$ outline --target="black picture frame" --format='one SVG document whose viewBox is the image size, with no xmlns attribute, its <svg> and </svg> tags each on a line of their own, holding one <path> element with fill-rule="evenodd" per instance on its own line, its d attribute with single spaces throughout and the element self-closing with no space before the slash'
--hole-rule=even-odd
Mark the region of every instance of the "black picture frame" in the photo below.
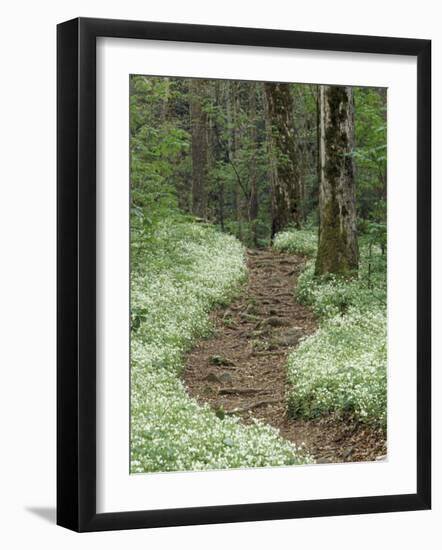
<svg viewBox="0 0 442 550">
<path fill-rule="evenodd" d="M 58 197 L 57 286 L 57 524 L 78 532 L 278 519 L 418 510 L 430 509 L 431 503 L 431 479 L 430 280 L 430 239 L 431 89 L 431 41 L 417 39 L 345 35 L 277 30 L 82 18 L 58 24 L 57 33 L 58 58 L 57 63 L 57 165 Z M 96 37 L 108 37 L 238 45 L 293 48 L 342 52 L 392 54 L 417 57 L 417 395 L 417 493 L 354 498 L 214 506 L 207 507 L 104 513 L 96 513 L 96 291 Z"/>
</svg>

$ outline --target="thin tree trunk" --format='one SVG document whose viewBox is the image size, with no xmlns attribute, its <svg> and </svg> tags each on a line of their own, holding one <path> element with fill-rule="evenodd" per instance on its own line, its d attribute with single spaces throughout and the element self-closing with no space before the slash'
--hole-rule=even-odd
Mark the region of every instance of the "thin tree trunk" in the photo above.
<svg viewBox="0 0 442 550">
<path fill-rule="evenodd" d="M 380 88 L 379 91 L 383 104 L 383 118 L 386 126 L 387 124 L 387 110 L 388 88 Z M 386 165 L 383 171 L 382 169 L 380 177 L 382 185 L 382 196 L 385 202 L 387 201 L 387 167 Z"/>
<path fill-rule="evenodd" d="M 224 221 L 224 200 L 225 202 L 224 194 L 224 180 L 222 177 L 216 179 L 216 188 L 218 207 L 218 221 L 223 232 L 225 230 Z M 221 130 L 216 115 L 213 124 L 214 142 L 213 146 L 215 162 L 221 158 L 222 158 L 223 152 L 221 146 Z M 216 80 L 214 90 L 214 97 L 215 105 L 220 105 L 222 102 L 222 89 L 220 81 Z"/>
<path fill-rule="evenodd" d="M 233 82 L 227 80 L 225 83 L 226 111 L 227 115 L 227 160 L 230 165 L 233 166 L 234 160 L 234 152 L 233 127 L 233 123 L 232 92 Z M 237 197 L 238 199 L 237 190 L 236 184 L 233 189 L 233 197 L 229 192 L 229 196 L 233 203 L 233 207 L 235 214 L 237 211 Z"/>
<path fill-rule="evenodd" d="M 275 175 L 272 192 L 273 215 L 271 237 L 291 224 L 300 227 L 300 174 L 295 135 L 293 124 L 293 102 L 289 85 L 284 83 L 264 83 L 267 102 L 267 110 L 271 132 L 272 149 L 274 157 Z"/>
<path fill-rule="evenodd" d="M 257 90 L 256 83 L 251 83 L 250 88 L 250 101 L 249 105 L 250 125 L 250 137 L 252 153 L 249 165 L 249 196 L 248 213 L 251 235 L 251 241 L 253 246 L 257 247 L 257 227 L 258 207 L 257 180 L 256 155 L 257 153 L 257 139 L 256 116 L 256 96 Z"/>
<path fill-rule="evenodd" d="M 354 101 L 351 87 L 321 86 L 320 95 L 320 132 L 321 174 L 319 203 L 320 221 L 318 251 L 316 261 L 316 274 L 334 273 L 347 276 L 353 274 L 358 269 L 358 245 L 357 240 L 354 165 L 352 154 L 354 146 Z"/>
<path fill-rule="evenodd" d="M 239 155 L 241 139 L 240 109 L 240 88 L 241 84 L 238 82 L 233 82 L 233 118 L 234 134 L 233 132 L 234 140 L 234 162 L 236 163 Z M 239 240 L 243 241 L 243 229 L 242 225 L 243 215 L 243 191 L 237 182 L 236 189 L 236 212 L 238 228 L 238 236 Z"/>
<path fill-rule="evenodd" d="M 306 96 L 305 98 L 306 85 L 296 84 L 294 88 L 296 92 L 296 99 L 294 113 L 294 120 L 296 120 L 297 146 L 298 171 L 299 175 L 299 221 L 303 223 L 306 218 L 306 192 L 305 183 L 309 162 L 309 151 L 308 140 L 310 125 L 306 107 Z"/>
<path fill-rule="evenodd" d="M 271 194 L 271 227 L 270 240 L 272 240 L 276 232 L 274 228 L 273 220 L 277 217 L 276 194 L 275 191 L 277 184 L 276 158 L 272 136 L 272 128 L 267 97 L 264 84 L 262 86 L 262 95 L 264 108 L 266 137 L 266 147 L 268 159 L 268 177 L 270 182 Z"/>
<path fill-rule="evenodd" d="M 206 218 L 207 212 L 207 194 L 206 185 L 208 155 L 207 132 L 207 115 L 203 108 L 203 103 L 205 91 L 204 81 L 195 79 L 191 79 L 190 84 L 191 99 L 190 102 L 192 141 L 192 213 L 201 218 Z"/>
<path fill-rule="evenodd" d="M 316 148 L 317 146 L 316 153 L 316 161 L 317 185 L 317 189 L 319 190 L 321 178 L 321 155 L 320 148 L 321 150 L 320 141 L 320 102 L 321 86 L 316 86 Z"/>
<path fill-rule="evenodd" d="M 164 77 L 164 87 L 165 85 L 163 101 L 161 109 L 162 118 L 163 122 L 166 122 L 167 120 L 169 108 L 170 85 L 170 80 L 168 77 Z"/>
</svg>

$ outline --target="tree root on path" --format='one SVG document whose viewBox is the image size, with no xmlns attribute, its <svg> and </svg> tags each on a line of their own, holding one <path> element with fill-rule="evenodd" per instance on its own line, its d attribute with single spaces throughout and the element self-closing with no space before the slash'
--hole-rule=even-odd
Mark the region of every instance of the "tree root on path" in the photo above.
<svg viewBox="0 0 442 550">
<path fill-rule="evenodd" d="M 267 388 L 243 388 L 233 387 L 231 388 L 221 388 L 218 392 L 220 395 L 225 394 L 242 394 L 255 393 L 266 392 L 271 391 Z"/>
<path fill-rule="evenodd" d="M 269 404 L 281 403 L 284 400 L 278 399 L 269 399 L 265 400 L 261 400 L 243 407 L 238 407 L 232 410 L 228 411 L 224 411 L 226 415 L 227 414 L 235 414 L 249 411 L 262 406 Z"/>
</svg>

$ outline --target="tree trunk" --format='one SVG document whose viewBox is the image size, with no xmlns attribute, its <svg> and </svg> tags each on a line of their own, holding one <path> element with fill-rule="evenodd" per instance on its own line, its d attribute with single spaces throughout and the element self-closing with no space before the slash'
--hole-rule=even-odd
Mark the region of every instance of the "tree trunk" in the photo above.
<svg viewBox="0 0 442 550">
<path fill-rule="evenodd" d="M 357 240 L 354 166 L 352 154 L 354 143 L 354 103 L 352 89 L 348 87 L 328 86 L 321 86 L 320 95 L 320 135 L 321 175 L 319 205 L 320 222 L 318 251 L 316 261 L 316 274 L 333 273 L 346 276 L 354 274 L 358 267 L 358 247 Z"/>
<path fill-rule="evenodd" d="M 264 83 L 266 97 L 268 122 L 271 129 L 271 152 L 273 156 L 274 170 L 274 177 L 272 183 L 272 222 L 271 237 L 291 224 L 299 226 L 300 222 L 300 177 L 294 128 L 293 123 L 293 101 L 290 90 L 289 85 L 284 83 Z"/>
<path fill-rule="evenodd" d="M 192 142 L 192 213 L 201 218 L 206 218 L 207 210 L 207 191 L 205 186 L 207 173 L 208 148 L 207 139 L 207 114 L 203 108 L 203 103 L 205 90 L 204 81 L 195 79 L 190 80 L 190 90 L 191 94 L 190 103 Z"/>
<path fill-rule="evenodd" d="M 234 163 L 234 138 L 233 134 L 234 118 L 232 102 L 232 97 L 234 90 L 232 94 L 232 88 L 234 84 L 232 81 L 225 81 L 226 116 L 227 126 L 227 151 L 226 160 L 233 169 Z M 237 186 L 235 185 L 232 190 L 231 186 L 228 187 L 229 202 L 233 202 L 233 210 L 237 218 L 238 205 L 237 204 Z M 238 235 L 237 230 L 235 235 Z M 233 218 L 233 211 L 232 216 Z"/>
<path fill-rule="evenodd" d="M 163 123 L 167 122 L 169 108 L 170 92 L 170 81 L 169 77 L 164 77 L 164 93 L 163 100 L 161 108 L 161 115 Z"/>
<path fill-rule="evenodd" d="M 268 160 L 268 176 L 270 184 L 271 198 L 271 222 L 270 241 L 272 241 L 275 233 L 274 228 L 274 220 L 277 214 L 275 194 L 277 176 L 276 169 L 276 156 L 275 154 L 272 136 L 272 127 L 270 118 L 269 107 L 266 94 L 265 85 L 262 83 L 262 93 L 264 112 L 265 126 L 266 148 Z"/>
<path fill-rule="evenodd" d="M 257 182 L 256 156 L 257 150 L 256 105 L 256 96 L 257 90 L 256 83 L 251 83 L 250 88 L 250 101 L 249 105 L 250 127 L 250 138 L 252 151 L 249 168 L 249 193 L 248 216 L 251 234 L 251 241 L 253 246 L 257 247 L 257 229 L 258 205 Z"/>
<path fill-rule="evenodd" d="M 221 178 L 216 178 L 216 191 L 218 207 L 217 212 L 217 218 L 221 229 L 224 233 L 225 228 L 224 223 L 224 179 L 222 176 Z M 214 141 L 213 145 L 214 157 L 214 164 L 224 155 L 221 146 L 221 129 L 216 116 L 214 116 L 213 127 Z M 223 105 L 222 89 L 220 81 L 216 79 L 214 90 L 214 105 Z"/>
<path fill-rule="evenodd" d="M 382 188 L 382 197 L 386 204 L 387 201 L 387 165 L 381 170 L 380 176 Z M 383 109 L 383 119 L 387 127 L 387 100 L 388 88 L 379 88 L 379 92 L 382 99 Z"/>
<path fill-rule="evenodd" d="M 241 82 L 232 82 L 233 100 L 233 147 L 234 153 L 232 162 L 237 163 L 240 151 L 242 136 L 242 131 L 240 117 L 240 102 Z M 236 212 L 238 231 L 237 236 L 240 241 L 243 241 L 243 229 L 242 225 L 243 215 L 242 216 L 243 208 L 243 191 L 238 183 L 236 186 Z M 237 177 L 239 177 L 237 170 L 237 167 L 236 172 Z"/>
<path fill-rule="evenodd" d="M 316 170 L 317 182 L 315 190 L 319 190 L 320 186 L 321 176 L 321 146 L 320 142 L 321 140 L 320 136 L 321 136 L 320 130 L 321 124 L 321 100 L 320 102 L 321 94 L 321 86 L 316 85 L 316 149 Z"/>
</svg>

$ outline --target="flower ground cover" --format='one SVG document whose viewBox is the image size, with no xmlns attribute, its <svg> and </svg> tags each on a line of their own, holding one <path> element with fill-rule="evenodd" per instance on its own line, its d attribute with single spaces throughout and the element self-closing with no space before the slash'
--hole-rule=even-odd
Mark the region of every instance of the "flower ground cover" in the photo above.
<svg viewBox="0 0 442 550">
<path fill-rule="evenodd" d="M 359 277 L 352 280 L 345 280 L 331 277 L 318 279 L 314 274 L 314 263 L 310 259 L 298 280 L 297 297 L 300 301 L 311 306 L 321 322 L 319 330 L 313 335 L 306 338 L 290 356 L 288 362 L 288 376 L 293 388 L 289 395 L 289 407 L 293 416 L 312 418 L 331 412 L 343 415 L 350 415 L 360 421 L 386 429 L 387 372 L 386 259 L 380 247 L 370 246 L 361 239 L 361 251 Z M 282 232 L 275 238 L 274 247 L 278 250 L 313 256 L 316 248 L 316 236 L 313 232 L 304 230 Z"/>
<path fill-rule="evenodd" d="M 148 242 L 144 243 L 131 275 L 131 473 L 214 469 L 302 464 L 311 461 L 306 453 L 280 437 L 277 430 L 258 422 L 245 426 L 234 416 L 220 417 L 206 405 L 200 405 L 188 395 L 180 378 L 184 354 L 195 343 L 196 339 L 210 335 L 209 311 L 217 305 L 229 303 L 246 277 L 243 246 L 236 239 L 206 226 L 188 223 L 161 224 Z"/>
</svg>

